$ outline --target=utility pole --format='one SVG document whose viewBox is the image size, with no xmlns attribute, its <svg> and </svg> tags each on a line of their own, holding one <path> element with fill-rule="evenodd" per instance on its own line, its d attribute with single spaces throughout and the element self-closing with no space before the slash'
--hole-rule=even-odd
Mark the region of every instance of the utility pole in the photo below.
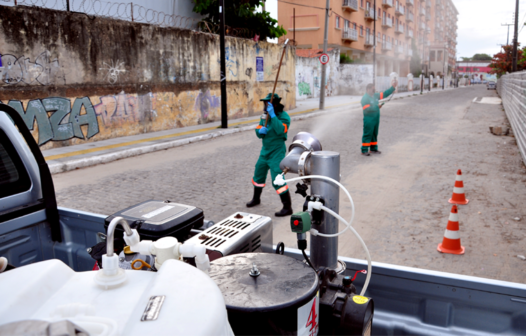
<svg viewBox="0 0 526 336">
<path fill-rule="evenodd" d="M 225 47 L 225 15 L 224 0 L 219 0 L 219 5 L 220 37 L 220 77 L 221 99 L 221 128 L 228 128 L 227 98 L 226 75 L 226 70 Z"/>
<path fill-rule="evenodd" d="M 319 109 L 322 110 L 324 109 L 325 101 L 325 93 L 326 71 L 326 65 L 322 64 L 321 68 L 322 74 L 321 73 L 320 94 L 320 98 Z M 328 28 L 329 18 L 330 0 L 326 0 L 326 8 L 325 25 L 324 40 L 323 49 L 323 53 L 327 53 L 328 37 Z"/>
<path fill-rule="evenodd" d="M 519 0 L 516 0 L 515 18 L 514 35 L 513 43 L 512 68 L 512 72 L 516 72 L 517 70 L 517 57 L 518 37 L 518 25 L 519 5 Z"/>
<path fill-rule="evenodd" d="M 373 86 L 376 90 L 375 84 L 376 78 L 376 46 L 377 42 L 376 40 L 377 36 L 376 29 L 377 12 L 376 5 L 376 0 L 374 0 L 373 5 L 373 13 L 374 11 L 373 20 Z"/>
<path fill-rule="evenodd" d="M 501 24 L 501 26 L 506 26 L 508 27 L 507 31 L 508 29 L 507 36 L 507 41 L 506 45 L 509 45 L 509 27 L 515 25 L 513 24 Z"/>
</svg>

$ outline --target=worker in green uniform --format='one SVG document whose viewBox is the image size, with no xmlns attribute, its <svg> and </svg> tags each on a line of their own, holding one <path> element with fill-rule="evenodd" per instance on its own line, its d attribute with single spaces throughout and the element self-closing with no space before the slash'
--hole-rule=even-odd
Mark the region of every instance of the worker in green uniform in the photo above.
<svg viewBox="0 0 526 336">
<path fill-rule="evenodd" d="M 378 133 L 380 118 L 380 109 L 383 104 L 379 104 L 379 100 L 386 98 L 394 92 L 398 84 L 396 80 L 395 80 L 392 87 L 383 92 L 375 93 L 375 88 L 373 84 L 368 84 L 366 88 L 366 94 L 362 97 L 361 104 L 363 109 L 364 121 L 362 143 L 361 151 L 363 155 L 370 156 L 370 153 L 377 154 L 382 154 L 378 149 Z"/>
<path fill-rule="evenodd" d="M 270 104 L 271 92 L 264 98 L 260 100 L 264 102 L 266 113 L 261 116 L 260 122 L 255 131 L 257 137 L 262 139 L 262 147 L 259 158 L 256 164 L 252 182 L 254 186 L 254 192 L 253 199 L 245 205 L 249 208 L 260 204 L 260 197 L 266 181 L 268 171 L 270 170 L 273 185 L 283 204 L 283 209 L 274 214 L 279 217 L 287 216 L 292 214 L 291 198 L 287 185 L 279 186 L 273 183 L 277 175 L 281 174 L 280 163 L 286 156 L 286 148 L 285 143 L 290 123 L 290 118 L 287 112 L 284 111 L 284 106 L 280 104 L 281 99 L 278 94 L 274 94 L 273 104 Z M 265 128 L 265 122 L 267 118 L 267 113 L 270 119 Z"/>
</svg>

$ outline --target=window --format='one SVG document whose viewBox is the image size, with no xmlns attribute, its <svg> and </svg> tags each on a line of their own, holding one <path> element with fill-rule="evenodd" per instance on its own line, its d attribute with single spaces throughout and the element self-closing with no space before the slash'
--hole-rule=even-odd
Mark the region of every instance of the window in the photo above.
<svg viewBox="0 0 526 336">
<path fill-rule="evenodd" d="M 364 28 L 361 24 L 360 29 L 360 36 L 363 36 L 364 34 Z"/>
<path fill-rule="evenodd" d="M 31 181 L 23 163 L 18 155 L 16 150 L 5 133 L 0 128 L 0 198 L 10 196 L 29 190 L 31 186 Z"/>
<path fill-rule="evenodd" d="M 430 51 L 430 61 L 435 61 L 435 51 Z"/>
<path fill-rule="evenodd" d="M 352 24 L 354 30 L 358 29 L 357 28 L 357 24 L 355 23 Z"/>
<path fill-rule="evenodd" d="M 363 8 L 364 6 L 364 0 L 360 0 L 360 7 Z"/>
<path fill-rule="evenodd" d="M 344 20 L 344 29 L 348 30 L 346 29 L 350 28 L 350 22 L 348 20 Z"/>
<path fill-rule="evenodd" d="M 368 2 L 367 1 L 366 6 L 367 11 L 369 11 L 370 7 L 370 2 Z"/>
<path fill-rule="evenodd" d="M 382 14 L 381 16 L 382 12 L 381 14 L 381 8 L 378 8 L 378 17 L 381 18 Z"/>
<path fill-rule="evenodd" d="M 336 16 L 336 28 L 340 29 L 341 28 L 340 25 L 340 17 L 338 16 Z"/>
<path fill-rule="evenodd" d="M 443 54 L 442 56 L 443 52 L 442 51 L 438 51 L 437 60 L 438 61 L 443 61 L 443 56 L 442 58 Z"/>
<path fill-rule="evenodd" d="M 366 35 L 369 36 L 370 34 L 370 28 L 366 28 Z"/>
<path fill-rule="evenodd" d="M 391 37 L 387 36 L 387 42 L 390 42 L 390 38 Z"/>
</svg>

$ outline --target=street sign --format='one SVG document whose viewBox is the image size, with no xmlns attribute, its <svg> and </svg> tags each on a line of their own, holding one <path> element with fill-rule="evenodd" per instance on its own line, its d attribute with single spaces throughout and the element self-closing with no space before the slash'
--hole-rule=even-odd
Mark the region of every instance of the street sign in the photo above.
<svg viewBox="0 0 526 336">
<path fill-rule="evenodd" d="M 321 63 L 322 64 L 324 65 L 328 63 L 329 61 L 329 57 L 326 53 L 320 55 L 319 59 Z"/>
</svg>

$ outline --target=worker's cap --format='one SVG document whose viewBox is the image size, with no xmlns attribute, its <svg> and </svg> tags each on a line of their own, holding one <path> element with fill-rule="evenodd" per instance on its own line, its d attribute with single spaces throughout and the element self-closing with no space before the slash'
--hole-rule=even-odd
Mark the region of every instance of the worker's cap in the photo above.
<svg viewBox="0 0 526 336">
<path fill-rule="evenodd" d="M 259 100 L 262 101 L 270 101 L 272 96 L 272 93 L 270 93 L 264 98 Z M 281 96 L 280 98 L 279 95 L 275 93 L 274 96 L 274 97 L 273 101 L 277 101 L 281 100 Z"/>
</svg>

